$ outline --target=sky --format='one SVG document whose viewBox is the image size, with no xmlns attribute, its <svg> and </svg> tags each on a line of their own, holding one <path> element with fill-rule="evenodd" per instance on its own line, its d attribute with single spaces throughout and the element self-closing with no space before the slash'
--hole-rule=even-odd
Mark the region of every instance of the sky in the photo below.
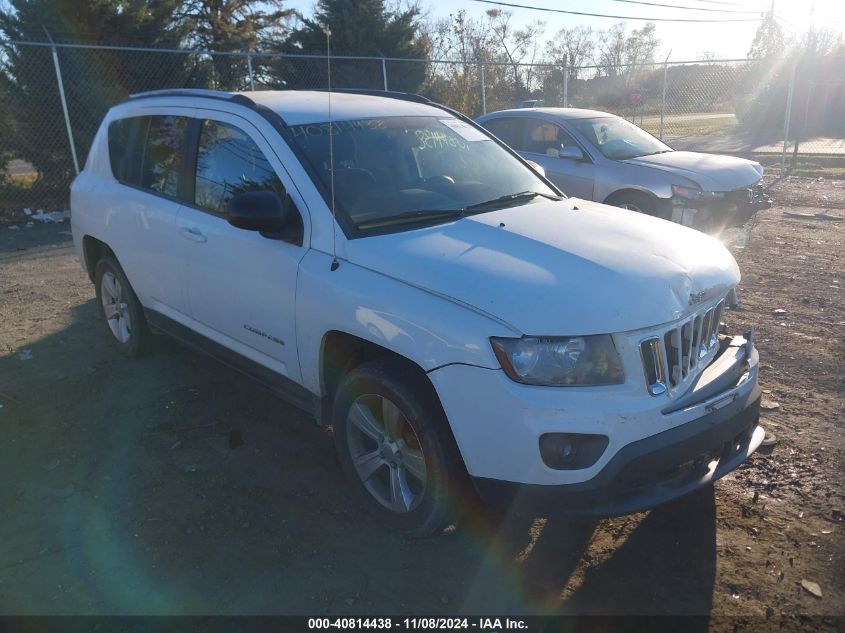
<svg viewBox="0 0 845 633">
<path fill-rule="evenodd" d="M 721 23 L 694 23 L 656 22 L 658 38 L 662 41 L 657 56 L 661 60 L 671 53 L 670 60 L 679 61 L 699 59 L 705 53 L 723 59 L 746 58 L 759 22 Z M 718 13 L 710 11 L 691 11 L 665 7 L 647 6 L 612 0 L 505 0 L 516 4 L 612 15 L 649 18 L 685 18 L 706 19 L 751 18 L 760 17 L 760 13 Z M 835 29 L 842 33 L 845 28 L 845 0 L 774 0 L 775 13 L 783 27 L 797 35 L 806 31 L 811 24 Z M 622 20 L 618 19 L 579 16 L 512 8 L 514 24 L 521 26 L 539 20 L 546 22 L 545 39 L 551 38 L 559 29 L 582 25 L 597 29 L 605 29 Z M 446 17 L 463 9 L 470 17 L 480 17 L 494 5 L 468 0 L 420 0 L 419 4 L 430 20 Z M 642 0 L 648 2 L 711 9 L 728 9 L 732 11 L 768 11 L 773 0 Z M 287 0 L 284 4 L 309 16 L 313 10 L 314 0 Z M 645 20 L 628 20 L 627 25 L 629 31 L 645 24 Z"/>
</svg>

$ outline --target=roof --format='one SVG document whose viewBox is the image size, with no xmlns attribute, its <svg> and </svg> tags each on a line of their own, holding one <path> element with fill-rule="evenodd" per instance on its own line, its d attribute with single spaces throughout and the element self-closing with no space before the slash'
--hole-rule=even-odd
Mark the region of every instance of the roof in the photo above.
<svg viewBox="0 0 845 633">
<path fill-rule="evenodd" d="M 378 117 L 405 116 L 447 116 L 441 108 L 431 105 L 389 97 L 339 92 L 288 90 L 290 91 L 259 91 L 242 93 L 260 105 L 264 105 L 281 116 L 288 125 L 297 125 L 328 121 L 329 95 L 331 94 L 331 117 L 333 121 L 351 120 Z"/>
<path fill-rule="evenodd" d="M 217 99 L 247 105 L 251 103 L 266 107 L 279 115 L 287 125 L 297 125 L 329 121 L 329 94 L 331 94 L 331 117 L 333 121 L 338 121 L 390 116 L 432 116 L 443 117 L 450 116 L 442 108 L 415 100 L 391 97 L 389 92 L 384 96 L 346 92 L 306 91 L 294 90 L 230 92 L 208 90 L 179 89 L 155 91 L 133 95 L 132 98 L 174 97 L 181 98 L 199 97 Z"/>
<path fill-rule="evenodd" d="M 593 118 L 612 117 L 617 116 L 610 113 L 596 110 L 572 108 L 552 107 L 541 107 L 537 108 L 518 108 L 499 111 L 485 115 L 488 116 L 492 114 L 499 115 L 506 113 L 510 114 L 523 115 L 533 113 L 537 113 L 555 117 L 562 119 L 576 119 Z"/>
</svg>

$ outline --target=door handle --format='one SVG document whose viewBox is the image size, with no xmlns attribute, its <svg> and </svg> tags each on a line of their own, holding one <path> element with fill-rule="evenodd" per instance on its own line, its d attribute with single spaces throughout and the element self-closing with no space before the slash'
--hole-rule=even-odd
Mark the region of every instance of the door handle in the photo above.
<svg viewBox="0 0 845 633">
<path fill-rule="evenodd" d="M 198 229 L 194 228 L 183 228 L 179 231 L 184 238 L 200 243 L 205 243 L 207 240 L 206 236 Z"/>
</svg>

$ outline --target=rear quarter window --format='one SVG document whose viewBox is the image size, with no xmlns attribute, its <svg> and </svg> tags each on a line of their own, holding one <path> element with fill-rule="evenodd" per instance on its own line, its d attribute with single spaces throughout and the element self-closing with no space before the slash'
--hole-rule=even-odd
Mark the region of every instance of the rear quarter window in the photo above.
<svg viewBox="0 0 845 633">
<path fill-rule="evenodd" d="M 137 179 L 137 169 L 133 170 L 133 163 L 137 165 L 136 159 L 138 154 L 137 149 L 131 146 L 137 135 L 137 129 L 142 120 L 141 118 L 127 118 L 114 121 L 108 127 L 108 144 L 110 164 L 113 176 L 120 182 L 131 184 L 137 184 Z"/>
</svg>

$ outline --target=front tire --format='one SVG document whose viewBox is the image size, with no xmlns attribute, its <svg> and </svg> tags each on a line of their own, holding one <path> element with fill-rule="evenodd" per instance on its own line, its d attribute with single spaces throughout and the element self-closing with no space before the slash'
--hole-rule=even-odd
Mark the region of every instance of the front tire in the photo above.
<svg viewBox="0 0 845 633">
<path fill-rule="evenodd" d="M 98 308 L 109 337 L 115 347 L 122 353 L 130 357 L 139 357 L 149 350 L 151 335 L 148 329 L 141 305 L 119 263 L 112 257 L 104 257 L 96 263 L 94 279 Z"/>
<path fill-rule="evenodd" d="M 668 215 L 665 211 L 660 203 L 656 198 L 640 192 L 630 191 L 632 192 L 623 193 L 612 198 L 609 204 L 632 211 L 666 219 L 668 219 Z"/>
<path fill-rule="evenodd" d="M 334 439 L 342 467 L 364 502 L 380 520 L 396 530 L 417 536 L 428 536 L 441 530 L 453 520 L 449 501 L 457 483 L 458 460 L 442 409 L 422 376 L 418 376 L 403 363 L 388 361 L 375 361 L 355 368 L 342 381 L 336 394 L 333 412 Z"/>
</svg>

